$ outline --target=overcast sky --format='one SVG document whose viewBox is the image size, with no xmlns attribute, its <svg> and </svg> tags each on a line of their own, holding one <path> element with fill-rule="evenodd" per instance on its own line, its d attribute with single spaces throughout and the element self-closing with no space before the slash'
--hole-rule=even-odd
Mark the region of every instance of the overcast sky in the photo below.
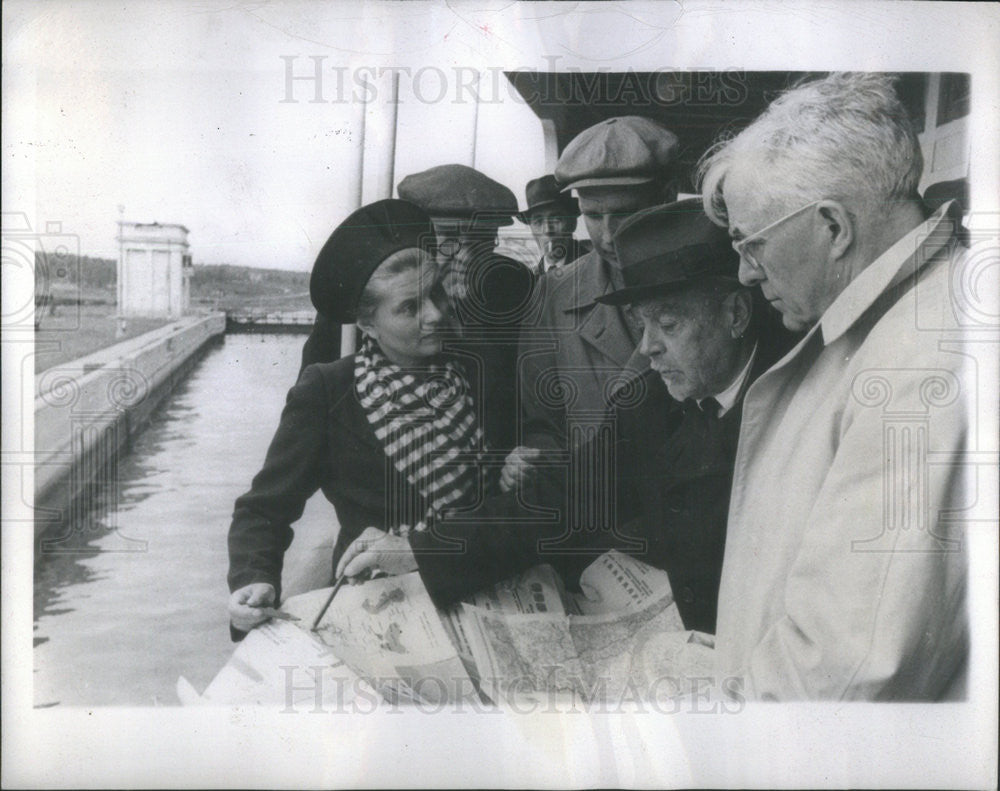
<svg viewBox="0 0 1000 791">
<path fill-rule="evenodd" d="M 259 3 L 224 9 L 220 4 L 48 3 L 27 12 L 9 40 L 5 62 L 21 60 L 34 68 L 34 136 L 4 140 L 35 161 L 35 222 L 61 221 L 63 233 L 78 234 L 81 253 L 115 258 L 119 205 L 128 221 L 182 223 L 189 228 L 194 261 L 308 270 L 327 235 L 357 204 L 362 131 L 359 79 L 363 76 L 374 84 L 377 96 L 370 108 L 387 103 L 389 78 L 371 79 L 371 68 L 410 65 L 412 77 L 401 77 L 395 183 L 407 174 L 450 161 L 474 165 L 511 188 L 522 201 L 524 183 L 545 170 L 541 124 L 500 77 L 499 90 L 488 84 L 490 103 L 481 105 L 473 164 L 474 104 L 470 90 L 459 90 L 460 80 L 492 63 L 516 63 L 516 51 L 497 57 L 496 46 L 482 46 L 492 36 L 441 7 L 394 5 L 391 16 L 347 3 L 326 5 L 317 25 L 317 3 L 307 7 L 308 19 L 286 4 L 279 11 Z M 301 77 L 315 74 L 313 56 L 322 58 L 322 103 L 315 102 L 315 82 L 295 81 L 287 96 L 286 69 Z M 26 78 L 20 84 L 26 99 L 31 87 Z"/>
<path fill-rule="evenodd" d="M 357 205 L 363 103 L 353 100 L 358 79 L 378 67 L 410 68 L 401 82 L 394 184 L 410 173 L 450 161 L 474 165 L 511 188 L 522 202 L 524 183 L 545 170 L 541 124 L 498 74 L 501 69 L 653 70 L 675 68 L 965 70 L 988 55 L 974 40 L 976 29 L 966 25 L 961 48 L 933 44 L 955 22 L 948 5 L 854 3 L 848 16 L 840 4 L 811 3 L 774 24 L 773 4 L 741 4 L 739 20 L 710 3 L 518 3 L 484 0 L 473 2 L 120 2 L 4 2 L 3 7 L 4 211 L 24 212 L 35 231 L 54 221 L 78 239 L 83 254 L 115 257 L 119 205 L 126 220 L 186 224 L 195 261 L 308 270 L 331 229 Z M 472 161 L 474 107 L 467 90 L 454 100 L 470 70 L 484 73 L 489 104 L 481 104 Z M 315 102 L 314 84 L 294 82 L 292 102 L 286 102 L 286 65 L 289 56 L 296 76 L 308 75 L 322 56 L 322 102 Z M 367 131 L 378 134 L 377 108 L 385 105 L 387 80 L 383 78 Z M 898 35 L 892 49 L 880 38 L 890 16 Z M 995 90 L 996 78 L 981 70 L 977 85 Z M 985 124 L 972 132 L 986 142 L 996 134 Z M 903 17 L 919 8 L 920 26 Z"/>
</svg>

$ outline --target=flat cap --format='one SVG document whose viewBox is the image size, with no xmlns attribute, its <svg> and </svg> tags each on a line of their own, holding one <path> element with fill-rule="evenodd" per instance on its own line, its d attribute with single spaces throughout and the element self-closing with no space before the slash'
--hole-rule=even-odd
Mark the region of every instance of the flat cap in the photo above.
<svg viewBox="0 0 1000 791">
<path fill-rule="evenodd" d="M 640 116 L 625 116 L 607 119 L 583 131 L 568 144 L 559 159 L 555 171 L 555 177 L 563 191 L 575 188 L 631 185 L 645 183 L 664 175 L 667 167 L 675 160 L 679 144 L 677 136 L 660 123 Z"/>
<path fill-rule="evenodd" d="M 637 212 L 625 220 L 614 235 L 613 242 L 622 272 L 624 287 L 598 298 L 598 302 L 606 304 L 627 304 L 676 289 L 709 275 L 737 278 L 739 259 L 725 230 L 711 222 L 704 212 L 701 200 L 696 198 L 657 206 Z"/>
<path fill-rule="evenodd" d="M 526 199 L 527 207 L 518 217 L 523 222 L 528 223 L 532 212 L 537 209 L 553 206 L 565 211 L 567 216 L 577 217 L 580 213 L 578 201 L 567 193 L 562 192 L 553 175 L 547 175 L 529 181 L 526 186 Z"/>
<path fill-rule="evenodd" d="M 398 184 L 397 191 L 400 198 L 415 203 L 433 217 L 475 218 L 478 223 L 499 226 L 511 225 L 518 211 L 516 197 L 510 189 L 471 167 L 458 164 L 451 164 L 434 167 L 406 177 Z"/>
<path fill-rule="evenodd" d="M 428 249 L 434 239 L 434 230 L 429 215 L 415 204 L 403 200 L 387 199 L 364 206 L 353 213 L 335 229 L 319 253 L 313 268 L 310 281 L 310 298 L 317 311 L 332 320 L 344 324 L 356 321 L 356 308 L 365 285 L 381 263 L 398 251 L 410 248 Z"/>
</svg>

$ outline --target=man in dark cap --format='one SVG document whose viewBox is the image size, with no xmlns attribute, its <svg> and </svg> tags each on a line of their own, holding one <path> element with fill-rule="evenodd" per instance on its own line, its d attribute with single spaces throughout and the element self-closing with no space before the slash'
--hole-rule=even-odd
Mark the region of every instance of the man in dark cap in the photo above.
<svg viewBox="0 0 1000 791">
<path fill-rule="evenodd" d="M 580 211 L 577 200 L 567 193 L 561 191 L 553 175 L 546 175 L 529 181 L 526 187 L 527 208 L 519 215 L 519 219 L 529 227 L 540 252 L 540 257 L 536 274 L 540 275 L 574 261 L 592 249 L 592 244 L 573 237 Z"/>
<path fill-rule="evenodd" d="M 518 262 L 495 253 L 499 228 L 512 225 L 517 211 L 516 198 L 510 189 L 468 166 L 454 164 L 435 167 L 404 178 L 397 187 L 400 198 L 413 202 L 432 216 L 438 243 L 438 257 L 446 289 L 468 315 L 463 317 L 476 323 L 503 324 L 497 317 L 518 308 L 518 298 L 526 299 L 525 288 L 530 289 L 530 279 L 525 278 L 525 267 Z M 477 286 L 484 277 L 488 278 L 489 289 Z"/>
<path fill-rule="evenodd" d="M 643 352 L 652 366 L 613 398 L 611 443 L 604 445 L 600 437 L 575 452 L 568 470 L 549 453 L 520 491 L 490 499 L 472 515 L 441 520 L 434 529 L 405 543 L 387 539 L 365 552 L 375 535 L 362 536 L 363 546 L 348 549 L 340 566 L 353 574 L 375 564 L 386 570 L 418 567 L 433 598 L 442 606 L 540 562 L 553 563 L 572 587 L 582 569 L 599 553 L 615 547 L 667 572 L 685 628 L 714 633 L 729 498 L 743 396 L 752 381 L 780 357 L 791 341 L 755 295 L 737 281 L 738 261 L 726 233 L 709 222 L 697 199 L 652 208 L 634 215 L 621 226 L 614 240 L 622 284 L 601 296 L 602 305 L 631 306 Z M 464 540 L 463 552 L 443 551 L 455 538 Z"/>
<path fill-rule="evenodd" d="M 613 390 L 644 367 L 645 362 L 634 355 L 639 339 L 619 306 L 597 303 L 598 298 L 623 285 L 613 241 L 614 232 L 631 213 L 675 199 L 676 186 L 672 177 L 679 139 L 660 123 L 638 116 L 610 118 L 581 132 L 565 148 L 555 168 L 555 178 L 564 193 L 576 190 L 587 231 L 594 249 L 571 264 L 540 277 L 535 298 L 540 307 L 538 321 L 522 336 L 520 386 L 523 430 L 518 445 L 504 470 L 503 484 L 506 488 L 529 470 L 530 461 L 538 456 L 539 449 L 572 448 L 584 437 L 601 426 Z"/>
<path fill-rule="evenodd" d="M 483 382 L 483 422 L 488 435 L 499 439 L 493 450 L 508 451 L 516 444 L 517 414 L 515 387 L 518 350 L 517 341 L 523 315 L 532 300 L 533 276 L 529 269 L 519 262 L 496 252 L 499 228 L 512 225 L 517 209 L 516 198 L 511 190 L 471 167 L 449 163 L 403 178 L 397 188 L 400 198 L 415 203 L 431 215 L 437 237 L 437 256 L 445 289 L 451 299 L 462 340 L 452 347 L 477 362 Z"/>
</svg>

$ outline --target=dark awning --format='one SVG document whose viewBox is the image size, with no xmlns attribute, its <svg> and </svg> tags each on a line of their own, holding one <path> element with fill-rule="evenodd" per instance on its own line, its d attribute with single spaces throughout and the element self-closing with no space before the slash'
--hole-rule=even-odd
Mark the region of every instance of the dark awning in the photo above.
<svg viewBox="0 0 1000 791">
<path fill-rule="evenodd" d="M 609 117 L 625 115 L 641 115 L 661 121 L 681 138 L 681 170 L 690 173 L 700 157 L 718 137 L 728 131 L 737 132 L 757 116 L 781 91 L 803 79 L 821 76 L 815 72 L 753 72 L 712 70 L 708 71 L 609 72 L 549 72 L 525 71 L 505 72 L 506 77 L 539 118 L 551 121 L 555 127 L 557 147 L 560 152 L 582 130 Z M 926 74 L 913 73 L 904 76 L 897 87 L 901 97 L 914 115 L 922 120 Z"/>
</svg>

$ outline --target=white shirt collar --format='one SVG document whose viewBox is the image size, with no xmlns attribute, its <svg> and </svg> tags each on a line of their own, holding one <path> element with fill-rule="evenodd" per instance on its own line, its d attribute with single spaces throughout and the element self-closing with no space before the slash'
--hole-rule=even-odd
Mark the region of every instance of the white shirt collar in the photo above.
<svg viewBox="0 0 1000 791">
<path fill-rule="evenodd" d="M 901 238 L 853 279 L 836 298 L 819 320 L 824 345 L 831 344 L 846 332 L 877 299 L 891 287 L 929 262 L 953 238 L 957 224 L 948 213 L 954 200 L 942 206 L 926 220 Z"/>
<path fill-rule="evenodd" d="M 757 352 L 757 344 L 755 343 L 751 354 L 747 362 L 741 372 L 729 386 L 723 391 L 714 396 L 715 400 L 719 403 L 720 407 L 718 415 L 720 417 L 727 413 L 735 404 L 745 382 L 748 377 Z M 699 399 L 699 407 L 704 399 Z"/>
</svg>

